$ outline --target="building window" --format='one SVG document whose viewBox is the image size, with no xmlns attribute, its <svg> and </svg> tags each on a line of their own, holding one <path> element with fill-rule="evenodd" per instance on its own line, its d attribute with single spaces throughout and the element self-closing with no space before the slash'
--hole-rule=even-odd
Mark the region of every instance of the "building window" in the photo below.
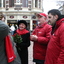
<svg viewBox="0 0 64 64">
<path fill-rule="evenodd" d="M 22 7 L 28 7 L 28 0 L 22 0 Z"/>
<path fill-rule="evenodd" d="M 39 8 L 41 8 L 41 0 L 39 0 Z"/>
<path fill-rule="evenodd" d="M 1 0 L 0 1 L 0 8 L 1 6 Z"/>
<path fill-rule="evenodd" d="M 33 29 L 35 29 L 37 25 L 37 20 L 33 20 Z"/>
<path fill-rule="evenodd" d="M 20 0 L 16 0 L 16 3 L 20 3 Z"/>
<path fill-rule="evenodd" d="M 38 0 L 35 0 L 35 7 L 38 7 Z"/>
<path fill-rule="evenodd" d="M 9 0 L 9 7 L 14 7 L 14 0 Z"/>
<path fill-rule="evenodd" d="M 3 7 L 5 7 L 5 0 L 3 0 Z"/>
</svg>

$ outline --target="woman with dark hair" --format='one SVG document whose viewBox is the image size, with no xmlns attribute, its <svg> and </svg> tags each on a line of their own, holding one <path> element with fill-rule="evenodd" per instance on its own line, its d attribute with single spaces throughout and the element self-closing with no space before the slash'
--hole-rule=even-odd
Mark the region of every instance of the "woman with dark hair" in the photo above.
<svg viewBox="0 0 64 64">
<path fill-rule="evenodd" d="M 22 64 L 28 64 L 28 48 L 30 45 L 30 33 L 27 29 L 26 31 L 27 26 L 27 22 L 24 20 L 20 20 L 19 22 L 18 20 L 17 26 L 18 24 L 18 29 L 14 31 L 14 35 L 13 36 L 19 35 L 18 38 L 20 35 L 20 39 L 15 39 L 18 40 L 14 42 L 16 42 L 16 47 L 19 55 L 21 59 Z"/>
</svg>

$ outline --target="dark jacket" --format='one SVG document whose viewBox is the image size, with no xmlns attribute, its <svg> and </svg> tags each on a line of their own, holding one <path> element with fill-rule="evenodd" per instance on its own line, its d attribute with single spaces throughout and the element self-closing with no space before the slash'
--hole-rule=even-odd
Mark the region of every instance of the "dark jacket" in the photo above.
<svg viewBox="0 0 64 64">
<path fill-rule="evenodd" d="M 21 43 L 16 43 L 18 48 L 19 47 L 22 49 L 26 48 L 30 46 L 30 32 L 29 32 L 25 34 L 23 34 L 21 35 L 22 41 Z M 17 33 L 15 29 L 14 34 Z"/>
<path fill-rule="evenodd" d="M 28 64 L 28 48 L 30 45 L 30 32 L 29 32 L 25 34 L 23 34 L 21 35 L 22 41 L 21 43 L 17 43 L 16 46 L 18 53 L 21 59 L 22 64 Z M 15 30 L 14 35 L 16 32 Z"/>
<path fill-rule="evenodd" d="M 8 26 L 2 21 L 0 19 L 0 64 L 8 64 L 7 61 L 5 49 L 5 45 L 3 44 L 5 44 L 4 39 L 8 34 L 9 30 L 8 31 Z"/>
<path fill-rule="evenodd" d="M 19 60 L 20 60 L 18 56 L 17 58 L 17 54 L 18 55 L 14 45 L 13 40 L 12 42 L 14 51 L 16 55 L 16 57 L 15 60 L 9 63 L 7 61 L 7 57 L 5 47 L 5 38 L 9 33 L 9 29 L 8 25 L 7 25 L 2 21 L 0 19 L 0 64 L 21 64 Z M 11 37 L 10 36 L 10 38 L 11 38 Z"/>
<path fill-rule="evenodd" d="M 57 21 L 56 22 L 56 28 L 55 28 L 49 43 L 48 46 L 46 57 L 46 59 L 45 64 L 64 64 L 64 18 L 61 19 Z"/>
</svg>

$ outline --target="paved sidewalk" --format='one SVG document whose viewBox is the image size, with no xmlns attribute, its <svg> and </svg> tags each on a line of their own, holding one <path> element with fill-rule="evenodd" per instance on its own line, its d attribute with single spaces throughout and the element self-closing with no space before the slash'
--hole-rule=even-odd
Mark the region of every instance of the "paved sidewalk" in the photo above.
<svg viewBox="0 0 64 64">
<path fill-rule="evenodd" d="M 28 52 L 29 60 L 28 59 L 29 63 L 30 64 L 36 64 L 32 61 L 33 59 L 33 42 L 31 42 L 31 44 L 29 48 L 28 47 L 29 54 Z"/>
</svg>

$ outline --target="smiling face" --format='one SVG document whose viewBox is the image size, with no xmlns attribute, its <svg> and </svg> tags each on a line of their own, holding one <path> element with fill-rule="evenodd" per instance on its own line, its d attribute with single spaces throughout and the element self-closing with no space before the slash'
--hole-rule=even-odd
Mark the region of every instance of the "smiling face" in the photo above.
<svg viewBox="0 0 64 64">
<path fill-rule="evenodd" d="M 58 18 L 58 16 L 56 15 L 52 15 L 50 12 L 48 15 L 48 21 L 53 27 L 56 22 Z"/>
<path fill-rule="evenodd" d="M 19 25 L 19 29 L 22 30 L 26 28 L 26 25 L 24 23 L 20 23 Z"/>
<path fill-rule="evenodd" d="M 45 22 L 46 22 L 46 18 L 43 16 L 39 15 L 38 18 L 38 24 L 41 25 Z"/>
</svg>

